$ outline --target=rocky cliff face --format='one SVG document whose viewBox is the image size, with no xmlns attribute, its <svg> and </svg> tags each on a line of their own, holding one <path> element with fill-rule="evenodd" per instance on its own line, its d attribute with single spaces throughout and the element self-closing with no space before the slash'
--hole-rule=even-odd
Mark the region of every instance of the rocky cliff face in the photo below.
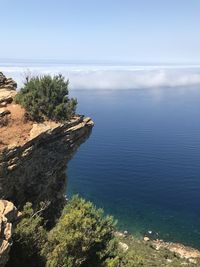
<svg viewBox="0 0 200 267">
<path fill-rule="evenodd" d="M 67 163 L 71 158 L 81 143 L 85 141 L 90 134 L 93 124 L 92 120 L 81 116 L 77 116 L 70 121 L 64 124 L 52 124 L 47 122 L 42 124 L 34 124 L 30 134 L 30 137 L 28 142 L 21 146 L 15 146 L 4 148 L 0 155 L 0 198 L 7 199 L 13 202 L 16 206 L 21 208 L 27 201 L 37 204 L 41 201 L 51 201 L 51 210 L 53 211 L 52 207 L 56 207 L 56 210 L 59 210 L 58 206 L 63 203 L 63 199 L 66 188 L 66 169 Z"/>
<path fill-rule="evenodd" d="M 0 266 L 5 266 L 8 260 L 10 248 L 12 244 L 11 236 L 12 234 L 12 228 L 14 223 L 16 223 L 20 216 L 20 214 L 17 210 L 13 203 L 4 200 L 0 200 Z"/>
</svg>

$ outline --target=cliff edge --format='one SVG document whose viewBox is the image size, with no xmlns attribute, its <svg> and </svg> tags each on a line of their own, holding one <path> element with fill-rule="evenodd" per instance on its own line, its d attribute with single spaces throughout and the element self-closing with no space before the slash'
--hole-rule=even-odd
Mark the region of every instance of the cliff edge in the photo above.
<svg viewBox="0 0 200 267">
<path fill-rule="evenodd" d="M 25 111 L 21 106 L 14 103 L 13 100 L 16 94 L 16 84 L 12 79 L 8 79 L 0 72 L 0 197 L 12 201 L 17 207 L 21 207 L 28 201 L 35 203 L 39 201 L 47 200 L 60 191 L 61 187 L 66 185 L 66 168 L 67 162 L 72 156 L 81 143 L 85 141 L 88 137 L 94 124 L 92 120 L 81 115 L 77 115 L 64 123 L 49 121 L 45 121 L 41 123 L 36 123 L 25 120 Z M 63 188 L 62 196 L 65 189 Z"/>
</svg>

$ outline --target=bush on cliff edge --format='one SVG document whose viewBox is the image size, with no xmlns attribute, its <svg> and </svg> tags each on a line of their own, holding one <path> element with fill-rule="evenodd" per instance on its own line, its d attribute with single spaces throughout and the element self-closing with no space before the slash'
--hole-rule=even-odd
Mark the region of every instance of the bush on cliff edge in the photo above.
<svg viewBox="0 0 200 267">
<path fill-rule="evenodd" d="M 68 95 L 69 94 L 68 90 L 69 80 L 65 81 L 65 78 L 60 74 L 52 77 L 49 75 L 30 77 L 32 78 L 27 77 L 23 87 L 22 88 L 15 98 L 15 102 L 25 108 L 29 119 L 37 121 L 41 121 L 47 119 L 58 121 L 64 121 L 68 119 L 75 114 L 77 104 L 77 100 L 73 98 L 69 98 Z"/>
</svg>

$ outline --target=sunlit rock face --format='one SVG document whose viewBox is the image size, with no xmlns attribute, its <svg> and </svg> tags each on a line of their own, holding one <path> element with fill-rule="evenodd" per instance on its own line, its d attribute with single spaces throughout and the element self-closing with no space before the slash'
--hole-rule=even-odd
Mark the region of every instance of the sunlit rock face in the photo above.
<svg viewBox="0 0 200 267">
<path fill-rule="evenodd" d="M 0 200 L 0 266 L 4 267 L 7 262 L 9 257 L 9 253 L 12 243 L 12 236 L 13 224 L 15 224 L 18 220 L 21 214 L 17 211 L 16 207 L 11 202 L 4 200 Z"/>
<path fill-rule="evenodd" d="M 17 83 L 11 78 L 6 78 L 6 77 L 1 71 L 0 74 L 0 128 L 7 125 L 8 121 L 10 118 L 10 112 L 7 108 L 7 105 L 11 103 L 16 94 Z"/>
</svg>

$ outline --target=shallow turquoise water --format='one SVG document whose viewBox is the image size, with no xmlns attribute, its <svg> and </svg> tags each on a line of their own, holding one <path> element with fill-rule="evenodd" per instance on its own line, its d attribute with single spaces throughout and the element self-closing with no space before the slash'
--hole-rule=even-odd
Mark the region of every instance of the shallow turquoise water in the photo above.
<svg viewBox="0 0 200 267">
<path fill-rule="evenodd" d="M 161 89 L 92 91 L 88 90 L 73 91 L 73 95 L 77 97 L 79 101 L 78 112 L 92 117 L 96 125 L 89 139 L 84 143 L 71 161 L 68 168 L 68 195 L 78 193 L 84 197 L 95 202 L 97 206 L 104 208 L 106 212 L 113 214 L 119 221 L 118 225 L 120 229 L 128 230 L 133 233 L 141 234 L 149 229 L 159 233 L 160 238 L 184 243 L 193 246 L 200 247 L 200 122 L 200 90 L 196 89 L 172 88 L 165 88 Z"/>
</svg>

